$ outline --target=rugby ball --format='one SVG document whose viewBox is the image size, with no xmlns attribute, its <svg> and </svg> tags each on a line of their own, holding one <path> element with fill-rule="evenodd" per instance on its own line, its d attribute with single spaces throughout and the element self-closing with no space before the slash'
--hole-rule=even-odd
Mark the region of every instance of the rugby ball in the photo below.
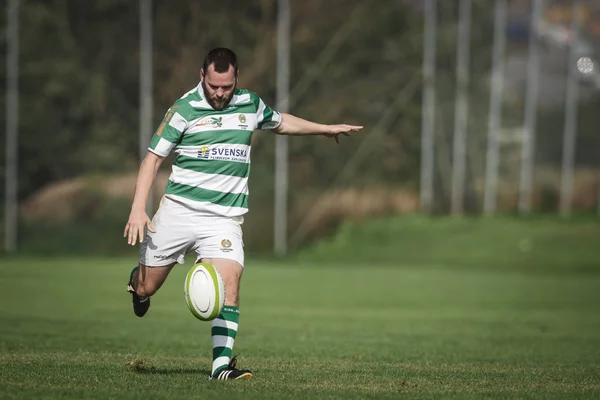
<svg viewBox="0 0 600 400">
<path fill-rule="evenodd" d="M 196 263 L 189 271 L 186 277 L 184 288 L 185 297 L 188 309 L 197 318 L 203 321 L 208 321 L 212 320 L 218 316 L 223 308 L 225 296 L 225 289 L 223 280 L 220 274 L 212 265 L 205 263 Z"/>
</svg>

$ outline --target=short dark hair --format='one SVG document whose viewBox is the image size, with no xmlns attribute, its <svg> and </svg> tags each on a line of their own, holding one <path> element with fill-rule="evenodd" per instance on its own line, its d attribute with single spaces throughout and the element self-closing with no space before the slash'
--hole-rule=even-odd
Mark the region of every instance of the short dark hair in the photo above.
<svg viewBox="0 0 600 400">
<path fill-rule="evenodd" d="M 208 67 L 212 64 L 214 64 L 214 68 L 216 72 L 221 73 L 228 72 L 230 64 L 234 68 L 234 72 L 237 76 L 238 72 L 238 68 L 237 57 L 235 53 L 230 49 L 226 48 L 214 48 L 208 52 L 205 58 L 203 64 L 203 69 L 206 74 Z"/>
</svg>

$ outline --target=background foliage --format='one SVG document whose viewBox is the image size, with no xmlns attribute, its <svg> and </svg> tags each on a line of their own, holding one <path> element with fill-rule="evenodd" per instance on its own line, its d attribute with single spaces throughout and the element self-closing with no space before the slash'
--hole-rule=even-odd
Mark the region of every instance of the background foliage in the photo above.
<svg viewBox="0 0 600 400">
<path fill-rule="evenodd" d="M 381 0 L 376 7 L 360 0 L 292 1 L 291 112 L 324 123 L 348 122 L 365 125 L 365 131 L 338 146 L 322 138 L 291 138 L 290 146 L 290 236 L 310 214 L 312 222 L 297 244 L 330 231 L 351 214 L 365 215 L 415 211 L 419 183 L 423 20 L 420 9 L 409 1 Z M 75 232 L 94 223 L 93 217 L 114 222 L 103 235 L 116 234 L 127 218 L 129 201 L 133 192 L 133 179 L 138 166 L 139 86 L 139 4 L 130 0 L 23 0 L 21 12 L 20 53 L 19 197 L 23 204 L 24 238 L 36 242 L 26 224 L 38 227 L 41 219 L 56 223 L 54 211 L 32 218 L 32 211 L 52 208 L 46 203 L 30 203 L 41 189 L 72 179 L 85 179 L 91 192 L 101 179 L 110 182 L 117 176 L 130 175 L 130 179 L 105 202 L 90 203 L 70 221 Z M 238 53 L 241 65 L 240 86 L 257 92 L 270 104 L 275 106 L 276 42 L 276 0 L 202 2 L 154 1 L 154 125 L 175 99 L 198 83 L 198 73 L 205 51 L 216 46 L 229 46 Z M 486 141 L 491 57 L 491 9 L 485 1 L 473 2 L 469 99 L 468 212 L 481 210 L 481 182 Z M 454 116 L 457 3 L 440 2 L 438 38 L 438 106 L 436 148 L 436 211 L 448 210 L 452 130 Z M 249 249 L 270 249 L 272 220 L 274 160 L 274 138 L 270 132 L 257 132 L 254 136 L 251 211 L 247 219 Z M 536 150 L 537 170 L 547 171 L 535 183 L 548 195 L 536 195 L 536 207 L 543 211 L 556 209 L 557 168 L 561 155 L 563 114 L 560 108 L 541 110 Z M 581 108 L 577 168 L 597 168 L 599 137 L 594 125 L 598 96 L 591 96 Z M 508 212 L 514 211 L 518 164 L 511 161 L 518 148 L 505 150 L 499 207 Z M 504 112 L 506 128 L 517 128 L 522 121 L 523 92 L 508 92 Z M 581 210 L 595 209 L 597 192 L 595 179 L 576 194 L 575 205 Z M 353 206 L 336 211 L 344 188 L 356 192 Z M 78 192 L 53 200 L 67 207 L 80 207 L 73 197 L 89 196 Z M 0 125 L 5 124 L 5 82 L 0 80 Z M 508 43 L 512 53 L 526 51 L 522 41 Z M 0 74 L 5 74 L 5 50 L 0 53 Z M 0 156 L 0 178 L 4 184 L 4 152 Z M 332 211 L 314 218 L 315 208 Z M 100 211 L 112 208 L 111 214 L 98 217 Z M 5 8 L 0 8 L 0 16 L 5 23 Z"/>
</svg>

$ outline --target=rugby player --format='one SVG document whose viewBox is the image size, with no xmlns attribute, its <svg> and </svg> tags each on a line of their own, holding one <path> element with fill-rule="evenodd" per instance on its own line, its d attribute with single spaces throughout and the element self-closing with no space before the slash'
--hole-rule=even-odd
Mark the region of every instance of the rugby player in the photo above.
<svg viewBox="0 0 600 400">
<path fill-rule="evenodd" d="M 217 48 L 208 52 L 200 72 L 200 81 L 198 86 L 187 92 L 170 107 L 152 138 L 146 155 L 140 166 L 131 211 L 123 234 L 130 246 L 140 242 L 139 264 L 131 272 L 127 290 L 132 295 L 134 314 L 143 318 L 150 306 L 150 298 L 162 285 L 175 264 L 184 262 L 185 254 L 195 252 L 197 261 L 212 264 L 223 278 L 226 290 L 225 304 L 219 316 L 212 321 L 213 360 L 210 379 L 229 380 L 252 376 L 251 370 L 238 370 L 232 351 L 239 324 L 239 284 L 244 266 L 242 230 L 243 217 L 248 212 L 248 180 L 250 169 L 251 136 L 255 129 L 270 130 L 279 135 L 323 135 L 339 142 L 339 136 L 361 130 L 362 126 L 341 124 L 329 125 L 312 122 L 292 115 L 273 110 L 256 94 L 251 91 L 237 88 L 239 70 L 236 54 L 228 48 Z M 151 222 L 146 212 L 146 201 L 160 165 L 172 151 L 176 154 L 167 186 L 159 207 Z"/>
</svg>

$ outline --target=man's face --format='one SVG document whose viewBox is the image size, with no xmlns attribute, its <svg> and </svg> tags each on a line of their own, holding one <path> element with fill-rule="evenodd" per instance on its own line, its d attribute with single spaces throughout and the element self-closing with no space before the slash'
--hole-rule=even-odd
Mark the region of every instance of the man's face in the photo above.
<svg viewBox="0 0 600 400">
<path fill-rule="evenodd" d="M 210 64 L 205 72 L 202 68 L 201 71 L 201 77 L 204 94 L 207 101 L 215 110 L 222 110 L 228 105 L 232 98 L 237 84 L 237 78 L 233 66 L 230 65 L 227 72 L 220 73 L 215 71 L 214 64 Z"/>
</svg>

